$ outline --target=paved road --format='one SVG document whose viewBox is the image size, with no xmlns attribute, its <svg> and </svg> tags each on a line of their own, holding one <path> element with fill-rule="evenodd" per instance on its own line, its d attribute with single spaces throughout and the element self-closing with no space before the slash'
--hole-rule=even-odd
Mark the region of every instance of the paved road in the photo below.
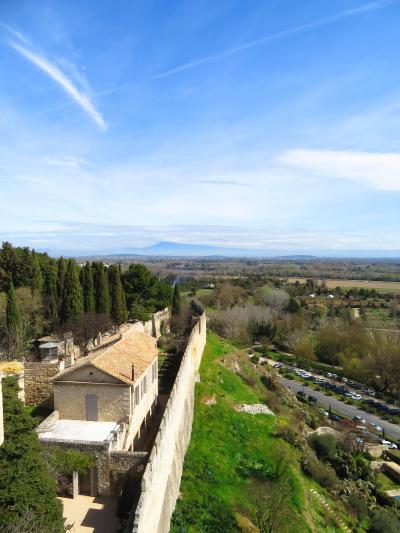
<svg viewBox="0 0 400 533">
<path fill-rule="evenodd" d="M 363 417 L 367 422 L 379 424 L 385 431 L 386 436 L 394 437 L 396 440 L 400 440 L 400 426 L 384 420 L 375 415 L 366 412 L 354 406 L 339 400 L 332 396 L 328 396 L 322 392 L 313 389 L 294 380 L 290 380 L 281 376 L 278 376 L 281 383 L 294 392 L 300 391 L 304 391 L 306 394 L 315 396 L 318 400 L 320 404 L 328 408 L 330 405 L 332 409 L 352 418 L 356 415 Z"/>
</svg>

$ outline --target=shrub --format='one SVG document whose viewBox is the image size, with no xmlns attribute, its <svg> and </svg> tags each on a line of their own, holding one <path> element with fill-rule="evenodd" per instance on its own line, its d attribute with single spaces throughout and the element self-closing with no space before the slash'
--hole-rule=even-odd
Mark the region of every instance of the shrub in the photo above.
<svg viewBox="0 0 400 533">
<path fill-rule="evenodd" d="M 334 470 L 330 467 L 322 463 L 315 457 L 313 453 L 309 452 L 305 452 L 301 460 L 301 467 L 304 473 L 310 477 L 318 483 L 323 487 L 329 489 L 334 489 L 337 484 L 337 479 Z"/>
<path fill-rule="evenodd" d="M 281 438 L 296 448 L 301 449 L 304 443 L 302 438 L 299 432 L 298 432 L 289 425 L 281 425 L 276 431 L 275 435 L 280 438 Z"/>
<path fill-rule="evenodd" d="M 350 507 L 354 512 L 357 516 L 359 520 L 361 520 L 365 518 L 368 514 L 368 509 L 367 505 L 364 500 L 360 497 L 360 495 L 355 492 L 353 492 L 348 498 L 348 503 Z"/>
<path fill-rule="evenodd" d="M 400 530 L 400 523 L 394 515 L 389 511 L 383 508 L 378 508 L 374 513 L 372 517 L 370 526 L 369 531 L 371 533 L 398 533 Z"/>
<path fill-rule="evenodd" d="M 336 456 L 338 443 L 336 439 L 331 435 L 313 435 L 310 439 L 310 444 L 313 448 L 317 454 L 318 458 L 324 461 L 332 459 Z"/>
</svg>

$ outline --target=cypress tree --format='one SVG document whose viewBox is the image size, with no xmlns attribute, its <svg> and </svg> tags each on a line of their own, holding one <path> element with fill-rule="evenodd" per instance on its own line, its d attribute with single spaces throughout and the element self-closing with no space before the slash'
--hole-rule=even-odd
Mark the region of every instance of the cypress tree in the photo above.
<svg viewBox="0 0 400 533">
<path fill-rule="evenodd" d="M 91 264 L 87 261 L 83 269 L 82 268 L 84 283 L 83 289 L 84 305 L 84 309 L 85 313 L 89 313 L 91 314 L 95 312 L 95 298 L 94 291 L 93 272 Z"/>
<path fill-rule="evenodd" d="M 126 307 L 124 290 L 123 289 L 121 279 L 119 267 L 114 265 L 110 267 L 110 281 L 111 303 L 111 316 L 116 324 L 120 325 L 127 320 L 128 313 Z"/>
<path fill-rule="evenodd" d="M 20 325 L 20 317 L 15 294 L 14 286 L 12 281 L 10 281 L 7 294 L 6 317 L 6 321 L 7 327 L 9 334 L 15 333 L 19 329 Z"/>
<path fill-rule="evenodd" d="M 67 262 L 66 261 L 63 257 L 60 257 L 57 262 L 58 271 L 57 288 L 57 294 L 59 305 L 61 305 L 62 295 L 63 295 L 64 283 L 66 271 Z"/>
<path fill-rule="evenodd" d="M 41 270 L 38 256 L 33 249 L 31 254 L 32 260 L 32 267 L 31 280 L 30 285 L 32 292 L 36 291 L 41 292 L 43 287 L 43 278 Z"/>
<path fill-rule="evenodd" d="M 78 271 L 75 262 L 71 259 L 69 259 L 65 275 L 64 285 L 61 305 L 60 314 L 60 322 L 64 323 L 83 313 L 83 298 L 82 289 L 80 284 Z"/>
<path fill-rule="evenodd" d="M 96 313 L 110 315 L 110 299 L 108 277 L 103 263 L 97 262 L 93 264 L 93 277 L 94 285 L 95 305 Z"/>
<path fill-rule="evenodd" d="M 177 283 L 176 285 L 175 283 L 174 287 L 172 299 L 172 314 L 177 316 L 180 312 L 181 308 L 181 298 Z"/>
<path fill-rule="evenodd" d="M 44 268 L 43 283 L 43 297 L 46 313 L 46 317 L 53 325 L 57 322 L 58 316 L 58 300 L 57 291 L 58 271 L 57 262 L 53 259 L 49 259 Z"/>
</svg>

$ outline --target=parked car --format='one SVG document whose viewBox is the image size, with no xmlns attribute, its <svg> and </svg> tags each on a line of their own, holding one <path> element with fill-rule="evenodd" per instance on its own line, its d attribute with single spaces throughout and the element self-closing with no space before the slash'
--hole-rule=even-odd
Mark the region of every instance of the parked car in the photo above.
<svg viewBox="0 0 400 533">
<path fill-rule="evenodd" d="M 372 424 L 372 425 L 375 429 L 376 431 L 381 432 L 383 431 L 382 427 L 379 425 L 375 423 Z"/>
<path fill-rule="evenodd" d="M 318 400 L 315 396 L 311 395 L 308 396 L 308 401 L 312 403 L 317 403 L 318 401 Z"/>
<path fill-rule="evenodd" d="M 332 373 L 329 372 L 326 374 L 328 378 L 332 378 L 333 377 Z"/>
<path fill-rule="evenodd" d="M 348 382 L 348 378 L 344 377 L 342 377 L 341 380 L 343 383 L 347 383 Z"/>
<path fill-rule="evenodd" d="M 354 418 L 354 420 L 363 424 L 367 423 L 366 422 L 366 420 L 362 417 L 358 415 L 355 415 Z"/>
<path fill-rule="evenodd" d="M 362 396 L 359 394 L 354 394 L 350 397 L 352 397 L 352 399 L 360 401 L 358 400 L 362 400 Z"/>
<path fill-rule="evenodd" d="M 334 421 L 338 422 L 343 419 L 340 416 L 333 413 L 332 412 L 329 416 L 330 419 Z"/>
<path fill-rule="evenodd" d="M 379 410 L 386 412 L 389 412 L 390 410 L 390 409 L 387 405 L 378 403 L 376 403 L 375 407 Z"/>
<path fill-rule="evenodd" d="M 283 367 L 283 364 L 281 363 L 275 363 L 274 365 L 273 363 L 273 368 L 274 368 L 278 369 Z"/>
<path fill-rule="evenodd" d="M 304 399 L 308 396 L 302 391 L 299 391 L 295 394 L 299 397 Z"/>
<path fill-rule="evenodd" d="M 370 388 L 370 389 L 367 390 L 368 394 L 372 396 L 376 396 L 376 392 L 375 390 Z"/>
<path fill-rule="evenodd" d="M 365 399 L 364 398 L 363 403 L 369 406 L 373 406 L 373 408 L 376 404 L 376 401 L 371 399 Z"/>
<path fill-rule="evenodd" d="M 395 416 L 396 416 L 400 415 L 400 409 L 398 408 L 394 408 L 393 410 L 393 408 L 389 410 L 389 414 Z"/>
<path fill-rule="evenodd" d="M 389 449 L 397 449 L 397 445 L 396 444 L 384 439 L 380 439 L 382 440 L 380 441 L 382 445 L 385 445 L 389 447 Z"/>
</svg>

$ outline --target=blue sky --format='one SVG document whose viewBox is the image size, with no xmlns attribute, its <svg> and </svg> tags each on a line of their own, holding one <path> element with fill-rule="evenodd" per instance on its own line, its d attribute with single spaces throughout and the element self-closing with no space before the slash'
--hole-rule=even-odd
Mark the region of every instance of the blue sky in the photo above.
<svg viewBox="0 0 400 533">
<path fill-rule="evenodd" d="M 324 0 L 218 0 L 126 0 L 116 1 L 2 0 L 0 15 L 0 238 L 42 249 L 67 251 L 113 250 L 148 245 L 160 240 L 297 252 L 328 250 L 400 250 L 400 1 Z"/>
</svg>

